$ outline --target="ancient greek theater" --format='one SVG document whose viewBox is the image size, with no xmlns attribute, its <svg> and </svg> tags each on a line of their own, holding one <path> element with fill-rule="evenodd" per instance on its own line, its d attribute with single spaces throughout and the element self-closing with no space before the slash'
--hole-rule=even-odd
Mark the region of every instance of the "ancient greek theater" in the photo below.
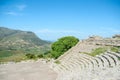
<svg viewBox="0 0 120 80">
<path fill-rule="evenodd" d="M 78 42 L 78 44 L 73 47 L 66 52 L 57 59 L 55 60 L 51 59 L 50 61 L 46 63 L 45 60 L 31 61 L 30 61 L 15 63 L 1 64 L 0 67 L 0 80 L 120 80 L 120 52 L 115 52 L 110 50 L 110 47 L 120 47 L 120 36 L 116 35 L 111 38 L 103 38 L 96 36 L 89 37 L 88 39 L 82 40 Z M 97 48 L 106 48 L 107 50 L 99 55 L 91 56 L 90 52 L 96 49 Z"/>
</svg>

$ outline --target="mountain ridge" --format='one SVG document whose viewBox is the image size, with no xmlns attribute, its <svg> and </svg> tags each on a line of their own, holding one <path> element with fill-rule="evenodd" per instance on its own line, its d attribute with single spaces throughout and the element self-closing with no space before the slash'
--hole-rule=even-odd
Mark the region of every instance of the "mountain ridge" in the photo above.
<svg viewBox="0 0 120 80">
<path fill-rule="evenodd" d="M 30 31 L 15 30 L 3 27 L 0 27 L 0 59 L 6 58 L 7 56 L 7 58 L 14 55 L 14 56 L 19 54 L 20 56 L 20 54 L 24 55 L 29 53 L 32 54 L 43 54 L 49 50 L 50 50 L 50 47 L 51 43 L 47 41 L 43 40 L 36 36 L 36 34 Z"/>
</svg>

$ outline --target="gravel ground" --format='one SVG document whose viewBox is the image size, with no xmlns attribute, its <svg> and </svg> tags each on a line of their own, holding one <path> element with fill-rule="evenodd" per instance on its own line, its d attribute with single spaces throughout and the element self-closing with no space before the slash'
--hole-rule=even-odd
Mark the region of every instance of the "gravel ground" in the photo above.
<svg viewBox="0 0 120 80">
<path fill-rule="evenodd" d="M 15 63 L 1 64 L 0 67 L 0 80 L 56 80 L 57 75 L 53 70 L 48 67 L 48 64 L 46 64 L 39 60 L 40 61 L 31 61 L 23 62 Z"/>
</svg>

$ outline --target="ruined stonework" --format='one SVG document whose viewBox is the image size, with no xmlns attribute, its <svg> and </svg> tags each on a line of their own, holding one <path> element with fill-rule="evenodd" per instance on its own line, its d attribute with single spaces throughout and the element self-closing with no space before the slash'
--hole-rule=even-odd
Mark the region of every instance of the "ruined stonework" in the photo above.
<svg viewBox="0 0 120 80">
<path fill-rule="evenodd" d="M 87 38 L 89 39 L 83 40 L 86 42 L 90 44 L 102 45 L 109 46 L 120 46 L 120 35 L 116 35 L 114 36 L 112 37 L 114 38 L 103 38 L 98 36 L 94 36 Z"/>
<path fill-rule="evenodd" d="M 80 41 L 77 45 L 73 47 L 57 59 L 58 62 L 59 60 L 59 64 L 53 62 L 50 67 L 55 71 L 59 74 L 58 75 L 57 80 L 120 80 L 120 53 L 117 53 L 109 51 L 105 52 L 100 55 L 95 56 L 95 57 L 85 54 L 81 54 L 81 52 L 90 52 L 94 49 L 97 48 L 104 46 L 120 46 L 120 38 L 116 37 L 110 38 L 104 38 L 96 36 L 92 36 L 85 40 Z"/>
</svg>

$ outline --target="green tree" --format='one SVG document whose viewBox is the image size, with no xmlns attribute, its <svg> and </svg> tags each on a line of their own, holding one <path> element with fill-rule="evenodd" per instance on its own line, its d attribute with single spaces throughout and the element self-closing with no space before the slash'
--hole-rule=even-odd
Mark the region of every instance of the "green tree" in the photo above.
<svg viewBox="0 0 120 80">
<path fill-rule="evenodd" d="M 73 36 L 65 36 L 67 37 L 63 37 L 59 39 L 57 40 L 59 41 L 54 42 L 51 47 L 52 49 L 51 53 L 52 57 L 56 59 L 57 58 L 60 56 L 69 49 L 74 46 L 78 43 L 79 39 Z"/>
</svg>

